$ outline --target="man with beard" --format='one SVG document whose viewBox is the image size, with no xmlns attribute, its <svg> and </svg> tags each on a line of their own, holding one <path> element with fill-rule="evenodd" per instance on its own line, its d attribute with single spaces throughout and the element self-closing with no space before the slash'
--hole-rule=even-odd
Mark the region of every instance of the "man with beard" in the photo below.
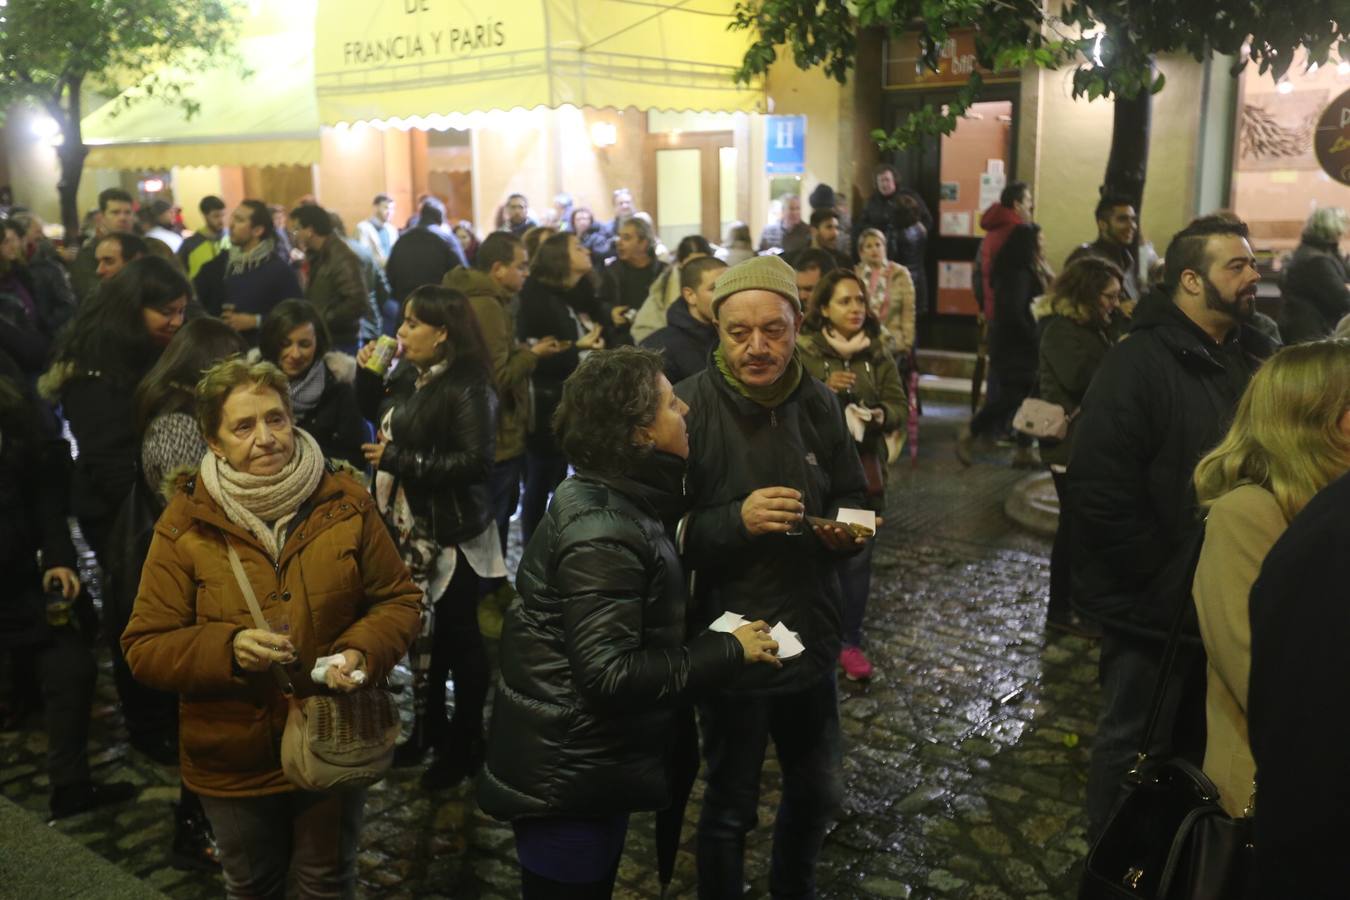
<svg viewBox="0 0 1350 900">
<path fill-rule="evenodd" d="M 134 216 L 133 200 L 130 194 L 119 188 L 107 188 L 98 195 L 99 217 L 94 239 L 83 243 L 70 266 L 70 277 L 77 302 L 83 302 L 97 289 L 100 282 L 98 271 L 99 265 L 96 255 L 97 244 L 110 234 L 127 233 L 132 232 Z"/>
<path fill-rule="evenodd" d="M 201 303 L 207 312 L 220 318 L 237 331 L 252 345 L 256 345 L 262 321 L 278 302 L 302 296 L 299 281 L 280 248 L 271 210 L 262 200 L 244 199 L 232 213 L 228 228 L 229 248 L 202 266 L 193 283 Z"/>
<path fill-rule="evenodd" d="M 1221 440 L 1253 371 L 1275 350 L 1271 341 L 1251 326 L 1259 277 L 1245 224 L 1229 216 L 1213 215 L 1196 219 L 1173 238 L 1166 252 L 1163 292 L 1141 303 L 1128 337 L 1109 351 L 1084 400 L 1067 475 L 1074 520 L 1073 597 L 1076 610 L 1103 625 L 1099 675 L 1104 701 L 1092 754 L 1087 791 L 1089 834 L 1095 837 L 1104 825 L 1141 743 L 1168 627 L 1180 603 L 1190 603 L 1191 555 L 1199 522 L 1191 474 L 1200 457 Z M 1170 744 L 1175 752 L 1203 749 L 1204 666 L 1202 661 L 1188 670 Z"/>
<path fill-rule="evenodd" d="M 1095 242 L 1082 244 L 1074 250 L 1065 261 L 1065 266 L 1082 256 L 1091 254 L 1106 259 L 1119 267 L 1125 276 L 1122 288 L 1122 301 L 1140 301 L 1143 292 L 1139 283 L 1138 267 L 1134 252 L 1134 246 L 1138 233 L 1138 218 L 1133 203 L 1127 199 L 1107 195 L 1100 200 L 1094 213 L 1099 234 Z"/>
</svg>

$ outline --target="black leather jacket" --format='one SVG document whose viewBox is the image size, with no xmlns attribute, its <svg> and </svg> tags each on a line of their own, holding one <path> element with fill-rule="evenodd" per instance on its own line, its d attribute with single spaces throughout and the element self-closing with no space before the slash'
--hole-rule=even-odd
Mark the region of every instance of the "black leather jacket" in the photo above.
<svg viewBox="0 0 1350 900">
<path fill-rule="evenodd" d="M 520 594 L 507 612 L 501 642 L 501 673 L 489 732 L 487 758 L 476 797 L 483 810 L 501 820 L 550 815 L 597 816 L 663 808 L 669 804 L 668 763 L 678 704 L 695 692 L 715 688 L 735 676 L 744 656 L 733 635 L 705 631 L 686 644 L 686 589 L 684 573 L 667 528 L 682 511 L 682 460 L 657 453 L 629 478 L 577 473 L 558 489 L 521 562 L 516 583 Z"/>
<path fill-rule="evenodd" d="M 436 541 L 443 545 L 457 544 L 479 535 L 493 518 L 489 480 L 494 458 L 497 408 L 496 395 L 484 370 L 468 362 L 455 365 L 433 377 L 421 390 L 416 388 L 417 371 L 405 362 L 385 382 L 363 366 L 357 373 L 357 391 L 363 414 L 380 425 L 388 408 L 395 407 L 390 428 L 395 440 L 386 447 L 378 469 L 395 475 L 404 487 L 414 516 L 429 518 Z"/>
</svg>

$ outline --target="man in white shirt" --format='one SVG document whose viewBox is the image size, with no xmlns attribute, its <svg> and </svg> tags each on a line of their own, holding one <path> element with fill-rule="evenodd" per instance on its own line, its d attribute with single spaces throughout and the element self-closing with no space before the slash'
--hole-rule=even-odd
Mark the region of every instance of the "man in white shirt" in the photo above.
<svg viewBox="0 0 1350 900">
<path fill-rule="evenodd" d="M 368 249 L 381 269 L 385 267 L 392 247 L 399 237 L 399 230 L 392 222 L 395 204 L 389 195 L 382 193 L 376 195 L 373 201 L 373 215 L 357 224 L 357 240 Z"/>
</svg>

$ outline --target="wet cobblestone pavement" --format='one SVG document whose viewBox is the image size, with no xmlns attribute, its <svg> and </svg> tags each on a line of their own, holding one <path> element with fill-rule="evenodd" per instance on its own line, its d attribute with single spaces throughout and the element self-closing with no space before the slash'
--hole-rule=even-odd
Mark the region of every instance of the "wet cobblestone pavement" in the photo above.
<svg viewBox="0 0 1350 900">
<path fill-rule="evenodd" d="M 1010 487 L 1024 476 L 995 455 L 963 470 L 950 450 L 960 411 L 936 406 L 923 419 L 919 467 L 903 463 L 892 472 L 891 507 L 877 549 L 865 640 L 878 674 L 868 684 L 840 683 L 847 793 L 843 815 L 827 839 L 818 873 L 822 898 L 1059 898 L 1072 896 L 1085 846 L 1081 808 L 1089 745 L 1097 711 L 1095 645 L 1072 637 L 1048 636 L 1043 629 L 1049 542 L 1017 529 L 1001 512 Z M 369 898 L 509 898 L 519 894 L 511 831 L 476 811 L 470 787 L 435 795 L 419 790 L 416 769 L 396 773 L 371 790 L 360 858 L 361 892 Z M 172 898 L 219 897 L 224 892 L 218 877 L 175 871 L 167 863 L 177 771 L 158 766 L 128 748 L 106 658 L 101 669 L 92 743 L 96 779 L 132 781 L 143 786 L 137 802 L 61 821 L 56 827 Z M 39 816 L 46 815 L 45 738 L 34 719 L 22 730 L 0 733 L 0 793 Z M 619 897 L 659 897 L 651 815 L 635 815 L 619 875 Z M 779 798 L 773 763 L 766 768 L 759 827 L 748 841 L 749 897 L 765 897 L 773 811 Z M 701 784 L 689 806 L 684 843 L 669 896 L 693 897 L 693 835 Z"/>
</svg>

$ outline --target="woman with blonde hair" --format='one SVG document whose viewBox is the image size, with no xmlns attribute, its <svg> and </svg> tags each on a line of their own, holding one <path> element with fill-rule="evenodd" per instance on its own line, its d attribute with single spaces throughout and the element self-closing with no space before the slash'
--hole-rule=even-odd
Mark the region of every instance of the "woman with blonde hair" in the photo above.
<svg viewBox="0 0 1350 900">
<path fill-rule="evenodd" d="M 1193 584 L 1193 593 L 1208 664 L 1206 711 L 1208 737 L 1203 769 L 1219 789 L 1221 806 L 1232 815 L 1241 815 L 1253 795 L 1255 768 L 1247 729 L 1247 705 L 1252 637 L 1247 599 L 1267 554 L 1299 511 L 1322 489 L 1350 469 L 1350 342 L 1322 341 L 1286 348 L 1268 360 L 1252 379 L 1239 404 L 1233 424 L 1222 442 L 1199 462 L 1193 478 L 1199 505 L 1208 511 L 1206 533 Z"/>
<path fill-rule="evenodd" d="M 866 228 L 859 235 L 859 262 L 854 270 L 867 290 L 871 308 L 894 342 L 894 353 L 908 355 L 913 348 L 915 336 L 915 285 L 909 270 L 904 266 L 887 258 L 886 237 L 878 228 Z"/>
</svg>

